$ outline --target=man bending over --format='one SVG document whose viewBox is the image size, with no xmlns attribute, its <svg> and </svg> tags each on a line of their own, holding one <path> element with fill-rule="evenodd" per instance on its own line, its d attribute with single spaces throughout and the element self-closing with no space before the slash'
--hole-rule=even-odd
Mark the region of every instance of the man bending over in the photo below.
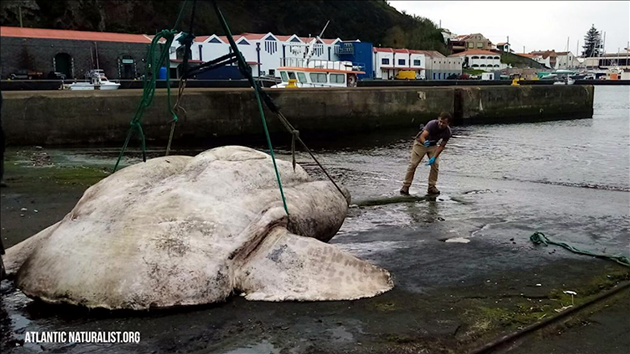
<svg viewBox="0 0 630 354">
<path fill-rule="evenodd" d="M 422 131 L 417 135 L 412 148 L 410 162 L 400 193 L 404 195 L 409 195 L 409 189 L 412 183 L 416 169 L 426 153 L 429 158 L 427 165 L 431 166 L 428 181 L 428 194 L 439 194 L 440 192 L 436 187 L 439 169 L 439 163 L 438 158 L 444 149 L 451 136 L 450 122 L 452 118 L 451 114 L 447 112 L 442 112 L 437 119 L 428 122 Z"/>
</svg>

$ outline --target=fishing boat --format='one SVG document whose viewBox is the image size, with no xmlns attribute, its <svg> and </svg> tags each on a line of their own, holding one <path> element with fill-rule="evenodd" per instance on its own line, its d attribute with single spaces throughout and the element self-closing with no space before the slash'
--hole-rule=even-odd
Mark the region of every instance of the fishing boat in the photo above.
<svg viewBox="0 0 630 354">
<path fill-rule="evenodd" d="M 115 90 L 120 87 L 120 83 L 110 82 L 102 69 L 94 69 L 96 70 L 91 70 L 86 73 L 86 77 L 87 81 L 75 82 L 71 84 L 63 85 L 63 89 L 74 90 Z"/>
<path fill-rule="evenodd" d="M 319 60 L 301 61 L 300 58 L 285 58 L 289 63 L 285 66 L 278 67 L 276 72 L 282 82 L 271 87 L 274 88 L 299 87 L 356 87 L 359 74 L 365 74 L 348 61 L 333 61 Z"/>
<path fill-rule="evenodd" d="M 552 71 L 552 75 L 556 75 L 554 85 L 573 85 L 575 81 L 576 80 L 572 77 L 577 73 L 575 71 L 567 70 L 557 70 L 553 72 Z"/>
</svg>

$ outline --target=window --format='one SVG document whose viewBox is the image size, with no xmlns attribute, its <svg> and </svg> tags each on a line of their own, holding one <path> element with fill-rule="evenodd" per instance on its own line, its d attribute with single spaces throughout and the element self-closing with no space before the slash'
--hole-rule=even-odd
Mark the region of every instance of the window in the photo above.
<svg viewBox="0 0 630 354">
<path fill-rule="evenodd" d="M 280 74 L 283 82 L 288 82 L 288 77 L 286 72 L 284 71 L 280 71 Z"/>
<path fill-rule="evenodd" d="M 472 59 L 479 59 L 479 57 L 477 56 L 472 56 L 471 60 Z"/>
<path fill-rule="evenodd" d="M 212 38 L 208 43 L 222 43 L 221 41 L 216 38 Z"/>
<path fill-rule="evenodd" d="M 495 64 L 494 67 L 499 67 L 499 65 L 497 64 Z"/>
<path fill-rule="evenodd" d="M 242 39 L 236 44 L 241 45 L 250 45 L 249 42 L 246 41 L 248 40 Z"/>
<path fill-rule="evenodd" d="M 296 75 L 295 72 L 288 72 L 289 79 L 296 79 Z"/>
<path fill-rule="evenodd" d="M 389 65 L 390 63 L 389 58 L 382 58 L 381 64 L 384 65 Z"/>
<path fill-rule="evenodd" d="M 269 75 L 271 76 L 275 76 L 275 69 L 269 69 Z"/>
<path fill-rule="evenodd" d="M 312 73 L 310 74 L 311 82 L 314 83 L 327 83 L 327 75 L 324 73 Z"/>
<path fill-rule="evenodd" d="M 477 42 L 477 48 L 483 48 L 483 42 Z"/>
<path fill-rule="evenodd" d="M 481 56 L 480 59 L 486 59 L 486 56 Z"/>
<path fill-rule="evenodd" d="M 474 48 L 474 43 L 472 42 L 468 42 L 468 48 Z"/>
<path fill-rule="evenodd" d="M 398 65 L 405 65 L 406 62 L 405 59 L 399 59 L 398 61 Z"/>
<path fill-rule="evenodd" d="M 417 59 L 414 59 L 413 61 L 413 65 L 416 66 L 420 66 L 421 64 L 421 60 Z"/>
<path fill-rule="evenodd" d="M 297 75 L 298 75 L 298 79 L 300 83 L 307 83 L 307 78 L 305 74 L 301 72 L 298 72 Z"/>
<path fill-rule="evenodd" d="M 479 65 L 477 64 L 473 64 L 472 67 L 479 67 Z"/>
<path fill-rule="evenodd" d="M 341 84 L 345 83 L 345 75 L 343 74 L 330 74 L 330 83 L 337 83 Z"/>
</svg>

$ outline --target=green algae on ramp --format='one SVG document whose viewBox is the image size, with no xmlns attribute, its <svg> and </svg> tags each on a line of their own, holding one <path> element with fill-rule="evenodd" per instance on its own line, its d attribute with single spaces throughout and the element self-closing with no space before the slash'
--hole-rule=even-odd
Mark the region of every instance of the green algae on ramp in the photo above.
<svg viewBox="0 0 630 354">
<path fill-rule="evenodd" d="M 578 306 L 594 299 L 622 282 L 630 281 L 630 272 L 626 269 L 612 269 L 578 284 L 552 289 L 543 295 L 529 296 L 525 294 L 515 295 L 497 295 L 495 303 L 503 306 L 490 306 L 489 298 L 478 298 L 465 300 L 470 308 L 462 314 L 468 326 L 467 336 L 477 337 L 492 331 L 509 328 L 516 329 L 555 316 L 569 308 Z M 568 289 L 578 294 L 573 296 L 566 292 Z"/>
</svg>

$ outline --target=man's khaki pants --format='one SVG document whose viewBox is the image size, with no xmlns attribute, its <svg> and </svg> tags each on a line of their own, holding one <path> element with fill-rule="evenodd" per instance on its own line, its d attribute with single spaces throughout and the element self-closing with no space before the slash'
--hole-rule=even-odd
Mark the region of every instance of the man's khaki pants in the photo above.
<svg viewBox="0 0 630 354">
<path fill-rule="evenodd" d="M 422 160 L 425 154 L 430 158 L 434 155 L 437 149 L 437 146 L 426 147 L 417 140 L 414 140 L 410 161 L 404 181 L 403 187 L 408 189 L 411 185 L 413 181 L 416 169 Z M 437 182 L 439 170 L 439 157 L 431 166 L 428 182 L 428 188 L 435 187 Z"/>
</svg>

